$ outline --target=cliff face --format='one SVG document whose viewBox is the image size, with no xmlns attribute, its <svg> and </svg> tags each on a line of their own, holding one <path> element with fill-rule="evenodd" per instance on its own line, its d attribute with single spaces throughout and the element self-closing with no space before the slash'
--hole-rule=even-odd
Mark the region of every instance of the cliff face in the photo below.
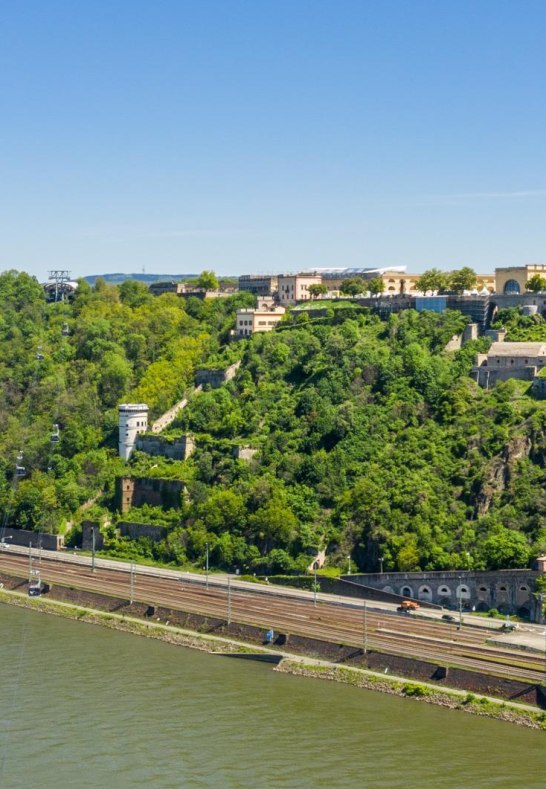
<svg viewBox="0 0 546 789">
<path fill-rule="evenodd" d="M 475 516 L 485 515 L 489 510 L 493 499 L 499 494 L 503 492 L 510 483 L 513 474 L 518 461 L 529 456 L 533 448 L 533 442 L 530 436 L 526 434 L 521 434 L 513 437 L 501 453 L 490 461 L 485 471 L 482 484 L 476 497 Z"/>
</svg>

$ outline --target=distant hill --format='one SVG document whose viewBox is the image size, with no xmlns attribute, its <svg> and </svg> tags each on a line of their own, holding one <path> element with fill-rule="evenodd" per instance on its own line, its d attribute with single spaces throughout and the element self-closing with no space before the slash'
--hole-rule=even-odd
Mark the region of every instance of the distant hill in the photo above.
<svg viewBox="0 0 546 789">
<path fill-rule="evenodd" d="M 110 284 L 119 284 L 126 280 L 137 280 L 148 284 L 159 281 L 182 280 L 196 278 L 200 275 L 194 273 L 186 274 L 169 274 L 123 273 L 114 273 L 110 274 L 100 274 L 83 277 L 90 285 L 94 285 L 96 280 L 100 277 Z"/>
</svg>

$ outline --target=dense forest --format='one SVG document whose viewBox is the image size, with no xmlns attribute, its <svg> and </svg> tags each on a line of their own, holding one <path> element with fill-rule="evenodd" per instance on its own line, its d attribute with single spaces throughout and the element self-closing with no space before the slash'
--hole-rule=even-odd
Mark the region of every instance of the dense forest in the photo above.
<svg viewBox="0 0 546 789">
<path fill-rule="evenodd" d="M 115 555 L 200 567 L 208 544 L 211 566 L 260 573 L 304 571 L 318 550 L 326 549 L 328 566 L 346 571 L 349 560 L 361 570 L 400 569 L 492 568 L 524 566 L 546 549 L 546 405 L 530 395 L 528 382 L 507 381 L 486 392 L 468 376 L 476 352 L 488 348 L 483 338 L 449 354 L 443 350 L 452 336 L 461 332 L 466 320 L 458 313 L 403 312 L 382 320 L 368 309 L 346 301 L 316 317 L 307 311 L 292 311 L 274 332 L 232 341 L 236 307 L 253 305 L 253 297 L 243 293 L 204 301 L 167 294 L 153 298 L 144 284 L 129 280 L 115 287 L 99 279 L 93 287 L 82 280 L 71 303 L 46 303 L 41 285 L 27 274 L 11 271 L 0 275 L 0 438 L 2 467 L 0 497 L 3 525 L 64 534 L 69 545 L 79 542 L 84 517 L 102 521 L 106 550 Z M 154 419 L 194 386 L 196 368 L 241 360 L 236 377 L 220 388 L 197 393 L 166 432 L 169 437 L 191 432 L 197 445 L 193 456 L 182 462 L 135 453 L 127 464 L 117 456 L 117 405 L 121 402 L 147 402 Z M 118 537 L 114 480 L 118 475 L 149 476 L 183 480 L 184 495 L 170 510 L 145 505 L 124 515 L 123 520 L 165 526 L 167 536 L 159 542 Z M 524 317 L 509 309 L 497 317 L 508 328 L 508 339 L 546 339 L 546 324 L 541 317 Z M 236 459 L 235 448 L 243 446 L 258 450 L 251 460 Z M 50 440 L 58 424 L 59 441 Z"/>
</svg>

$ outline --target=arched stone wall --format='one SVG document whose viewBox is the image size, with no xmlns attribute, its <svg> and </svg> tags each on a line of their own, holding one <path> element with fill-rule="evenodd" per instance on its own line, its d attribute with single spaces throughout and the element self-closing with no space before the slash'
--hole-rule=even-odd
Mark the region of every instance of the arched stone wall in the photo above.
<svg viewBox="0 0 546 789">
<path fill-rule="evenodd" d="M 461 602 L 465 610 L 474 609 L 482 612 L 496 607 L 500 612 L 528 616 L 535 621 L 541 621 L 541 606 L 534 596 L 535 580 L 539 575 L 538 571 L 523 569 L 492 572 L 461 571 L 365 574 L 352 574 L 348 580 L 388 592 L 394 592 L 400 596 L 456 610 Z"/>
<path fill-rule="evenodd" d="M 418 590 L 418 599 L 423 601 L 432 602 L 433 598 L 432 591 L 431 587 L 427 585 L 421 585 Z"/>
</svg>

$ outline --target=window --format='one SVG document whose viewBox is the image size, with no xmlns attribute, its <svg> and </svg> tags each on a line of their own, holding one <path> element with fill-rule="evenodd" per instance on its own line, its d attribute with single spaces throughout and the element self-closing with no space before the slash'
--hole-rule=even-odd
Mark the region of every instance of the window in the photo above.
<svg viewBox="0 0 546 789">
<path fill-rule="evenodd" d="M 520 294 L 520 286 L 518 282 L 514 279 L 510 279 L 505 283 L 504 288 L 504 294 Z"/>
<path fill-rule="evenodd" d="M 258 321 L 258 325 L 263 326 L 267 325 L 266 324 L 266 321 Z"/>
</svg>

